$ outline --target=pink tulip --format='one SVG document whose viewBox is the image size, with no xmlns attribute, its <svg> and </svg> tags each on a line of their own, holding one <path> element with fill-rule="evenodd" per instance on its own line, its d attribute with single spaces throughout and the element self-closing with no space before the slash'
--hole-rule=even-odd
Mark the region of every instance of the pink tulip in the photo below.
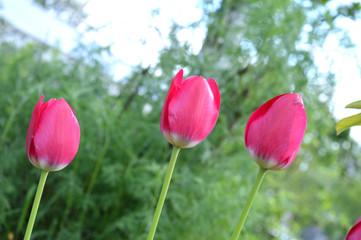
<svg viewBox="0 0 361 240">
<path fill-rule="evenodd" d="M 288 93 L 286 94 L 280 95 L 266 102 L 252 114 L 248 121 L 245 132 L 245 143 L 249 153 L 259 166 L 265 169 L 274 170 L 280 170 L 285 169 L 292 163 L 296 156 L 300 147 L 306 128 L 307 118 L 302 99 L 302 96 L 294 93 Z"/>
<path fill-rule="evenodd" d="M 346 240 L 360 240 L 361 238 L 361 217 L 360 217 L 352 228 L 351 228 L 346 237 Z"/>
<path fill-rule="evenodd" d="M 27 134 L 26 149 L 29 160 L 35 166 L 45 171 L 57 171 L 62 169 L 68 165 L 73 159 L 78 151 L 80 136 L 80 128 L 76 117 L 72 109 L 64 99 L 54 100 L 56 99 L 51 99 L 47 102 L 43 103 L 44 96 L 42 95 L 35 107 L 32 115 Z"/>
<path fill-rule="evenodd" d="M 183 70 L 180 70 L 173 80 L 166 97 L 163 107 L 160 123 L 161 132 L 168 142 L 179 148 L 188 148 L 193 147 L 202 141 L 211 131 L 215 125 L 218 117 L 220 105 L 220 94 L 216 83 L 213 78 L 207 80 L 200 76 L 192 76 L 183 81 Z"/>
</svg>

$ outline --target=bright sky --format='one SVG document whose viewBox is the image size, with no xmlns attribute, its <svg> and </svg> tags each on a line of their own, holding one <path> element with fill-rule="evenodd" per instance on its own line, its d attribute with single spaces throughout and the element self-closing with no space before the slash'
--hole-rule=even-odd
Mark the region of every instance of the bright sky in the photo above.
<svg viewBox="0 0 361 240">
<path fill-rule="evenodd" d="M 111 51 L 115 57 L 107 60 L 112 64 L 110 70 L 117 80 L 124 77 L 131 71 L 132 67 L 140 64 L 145 67 L 156 64 L 159 50 L 168 44 L 167 38 L 172 22 L 184 25 L 201 19 L 202 11 L 197 0 L 154 0 L 150 1 L 144 0 L 121 1 L 107 0 L 90 0 L 84 9 L 89 15 L 86 23 L 101 29 L 96 33 L 89 33 L 84 36 L 86 42 L 94 41 L 105 46 L 112 43 Z M 361 59 L 361 44 L 349 51 L 338 47 L 339 35 L 330 35 L 322 49 L 314 49 L 315 62 L 323 72 L 332 71 L 335 75 L 337 84 L 332 105 L 335 116 L 339 119 L 358 113 L 360 111 L 343 108 L 349 103 L 361 99 L 361 77 L 360 73 Z M 30 0 L 0 0 L 0 14 L 17 27 L 38 39 L 51 45 L 57 45 L 67 53 L 76 45 L 75 40 L 78 36 L 77 32 L 83 32 L 84 25 L 75 30 L 71 28 L 55 17 L 54 13 L 45 11 L 33 5 Z M 205 26 L 201 26 L 196 30 L 182 30 L 177 36 L 183 41 L 190 40 L 195 53 L 200 50 L 205 31 Z M 337 24 L 348 31 L 354 43 L 361 43 L 361 20 L 354 21 L 347 19 L 339 19 Z M 350 134 L 361 143 L 361 127 L 353 127 Z M 340 4 L 348 4 L 353 0 L 333 0 L 329 6 L 333 8 Z M 152 18 L 152 11 L 158 9 L 158 13 Z"/>
<path fill-rule="evenodd" d="M 111 72 L 117 80 L 130 73 L 133 66 L 140 64 L 145 67 L 157 63 L 158 53 L 162 48 L 168 44 L 167 38 L 172 22 L 184 25 L 200 20 L 202 14 L 202 10 L 196 0 L 154 0 L 150 1 L 144 0 L 133 0 L 128 2 L 109 0 L 90 0 L 84 10 L 90 15 L 86 20 L 86 24 L 100 28 L 98 32 L 87 33 L 83 35 L 83 42 L 95 42 L 103 46 L 112 45 L 111 50 L 116 59 L 108 59 L 113 65 Z M 76 46 L 77 32 L 84 32 L 85 24 L 81 25 L 78 29 L 73 29 L 55 17 L 54 13 L 42 9 L 33 4 L 30 0 L 0 0 L 0 16 L 4 16 L 8 21 L 13 23 L 16 27 L 42 41 L 50 44 L 59 46 L 63 51 L 68 52 Z M 201 47 L 203 37 L 205 34 L 205 27 L 203 26 L 194 31 L 190 30 L 183 30 L 179 32 L 179 39 L 185 41 L 191 39 L 193 48 L 195 52 L 199 51 Z M 152 17 L 152 11 L 158 9 L 159 13 Z"/>
<path fill-rule="evenodd" d="M 151 0 L 153 1 L 137 0 L 127 1 L 126 4 L 112 0 L 92 0 L 85 6 L 85 11 L 89 13 L 89 17 L 86 22 L 95 27 L 106 26 L 92 36 L 86 37 L 96 39 L 97 42 L 105 45 L 112 44 L 112 51 L 115 56 L 121 59 L 123 67 L 118 67 L 114 72 L 117 78 L 123 76 L 129 72 L 129 66 L 133 66 L 141 63 L 144 67 L 156 64 L 158 57 L 158 52 L 168 44 L 167 36 L 173 21 L 179 24 L 184 25 L 200 20 L 202 13 L 202 9 L 198 8 L 196 0 Z M 197 52 L 201 47 L 202 39 L 205 34 L 205 28 L 201 28 L 196 31 L 184 30 L 179 36 L 181 40 L 192 39 L 193 50 Z M 152 17 L 152 12 L 158 11 L 158 14 Z"/>
<path fill-rule="evenodd" d="M 341 36 L 334 35 L 330 35 L 324 45 L 322 49 L 317 49 L 314 54 L 316 62 L 322 72 L 330 71 L 335 74 L 336 84 L 332 105 L 334 114 L 338 120 L 356 114 L 360 113 L 360 110 L 350 109 L 345 109 L 345 106 L 350 103 L 356 101 L 361 100 L 361 44 L 357 44 L 354 49 L 344 49 L 339 47 L 338 42 Z M 337 21 L 337 25 L 347 30 L 354 43 L 361 43 L 361 33 L 360 28 L 361 24 L 361 20 L 354 21 L 344 18 L 342 18 Z M 351 130 L 351 136 L 361 144 L 361 127 L 353 127 Z"/>
</svg>

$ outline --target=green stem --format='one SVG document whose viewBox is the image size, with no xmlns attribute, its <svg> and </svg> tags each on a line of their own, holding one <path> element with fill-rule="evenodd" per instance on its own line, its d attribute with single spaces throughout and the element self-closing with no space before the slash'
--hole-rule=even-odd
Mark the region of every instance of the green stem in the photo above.
<svg viewBox="0 0 361 240">
<path fill-rule="evenodd" d="M 173 149 L 168 169 L 165 178 L 161 192 L 156 209 L 153 219 L 152 223 L 148 236 L 147 240 L 153 240 L 157 226 L 160 216 L 164 203 L 167 193 L 172 176 L 173 171 L 175 166 L 178 154 L 180 150 L 180 148 L 174 146 Z"/>
<path fill-rule="evenodd" d="M 25 235 L 24 240 L 29 240 L 31 236 L 32 231 L 37 213 L 41 198 L 46 180 L 47 176 L 49 172 L 47 171 L 42 171 L 41 174 L 37 190 L 33 204 L 32 210 L 30 215 L 26 231 Z"/>
<path fill-rule="evenodd" d="M 260 166 L 259 171 L 257 177 L 250 194 L 245 206 L 242 211 L 242 213 L 238 223 L 236 227 L 232 236 L 231 240 L 237 240 L 239 236 L 242 229 L 244 223 L 246 219 L 251 207 L 255 197 L 261 184 L 267 170 L 261 167 Z"/>
</svg>

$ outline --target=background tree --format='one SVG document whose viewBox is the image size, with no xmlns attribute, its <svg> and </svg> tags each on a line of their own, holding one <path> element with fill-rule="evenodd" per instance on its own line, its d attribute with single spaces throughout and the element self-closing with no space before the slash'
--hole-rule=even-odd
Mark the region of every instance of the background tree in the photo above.
<svg viewBox="0 0 361 240">
<path fill-rule="evenodd" d="M 84 10 L 83 11 L 85 5 L 89 2 L 89 0 L 80 2 L 81 1 L 75 0 L 33 0 L 33 2 L 46 9 L 49 9 L 55 12 L 57 16 L 61 17 L 61 18 L 66 20 L 69 24 L 75 27 L 79 25 L 81 23 L 86 19 L 87 15 Z"/>
<path fill-rule="evenodd" d="M 80 124 L 81 140 L 79 151 L 73 162 L 62 172 L 49 176 L 33 234 L 33 239 L 145 239 L 167 166 L 170 147 L 159 132 L 159 119 L 167 88 L 175 73 L 182 67 L 191 75 L 202 75 L 206 78 L 214 78 L 219 86 L 222 98 L 219 120 L 213 132 L 198 147 L 181 153 L 159 224 L 157 234 L 157 239 L 229 239 L 256 176 L 257 166 L 250 158 L 244 144 L 244 128 L 251 113 L 265 101 L 279 94 L 292 91 L 302 93 L 308 117 L 308 123 L 305 138 L 295 162 L 285 171 L 269 174 L 260 191 L 245 225 L 242 239 L 309 239 L 310 229 L 325 233 L 331 239 L 343 239 L 348 230 L 359 216 L 360 177 L 360 148 L 344 133 L 336 138 L 335 121 L 329 109 L 329 104 L 335 84 L 333 74 L 321 74 L 316 67 L 310 49 L 321 45 L 329 34 L 335 31 L 334 21 L 339 17 L 357 17 L 359 4 L 343 6 L 335 13 L 326 7 L 325 1 L 277 1 L 223 0 L 218 9 L 212 1 L 203 1 L 204 17 L 201 22 L 186 26 L 174 25 L 169 37 L 171 45 L 161 50 L 159 62 L 155 67 L 143 68 L 137 67 L 128 78 L 116 82 L 108 76 L 101 56 L 107 49 L 80 46 L 76 51 L 78 58 L 70 59 L 53 49 L 33 43 L 19 48 L 4 40 L 0 46 L 0 86 L 4 93 L 0 97 L 0 238 L 21 240 L 38 177 L 38 171 L 26 160 L 25 145 L 26 133 L 32 110 L 42 92 L 46 99 L 64 97 L 74 109 Z M 177 39 L 184 29 L 206 22 L 207 32 L 201 52 L 194 54 L 190 42 L 182 43 Z M 304 26 L 311 26 L 307 32 Z"/>
</svg>

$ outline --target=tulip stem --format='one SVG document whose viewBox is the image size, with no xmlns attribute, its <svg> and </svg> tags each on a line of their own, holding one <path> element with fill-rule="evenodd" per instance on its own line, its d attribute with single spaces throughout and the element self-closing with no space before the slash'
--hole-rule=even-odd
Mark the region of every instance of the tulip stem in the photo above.
<svg viewBox="0 0 361 240">
<path fill-rule="evenodd" d="M 28 223 L 26 231 L 24 238 L 24 240 L 29 240 L 31 236 L 32 231 L 37 213 L 41 198 L 45 184 L 47 177 L 47 176 L 49 172 L 47 171 L 42 171 L 36 193 L 31 212 Z"/>
<path fill-rule="evenodd" d="M 173 171 L 175 166 L 178 154 L 180 150 L 180 148 L 174 146 L 173 149 L 168 168 L 163 185 L 161 192 L 156 209 L 154 215 L 152 223 L 148 236 L 147 240 L 153 240 L 157 226 L 160 216 L 164 203 L 167 193 L 172 176 Z"/>
<path fill-rule="evenodd" d="M 242 211 L 241 216 L 237 225 L 232 236 L 231 240 L 237 240 L 239 236 L 243 226 L 251 207 L 255 197 L 261 184 L 267 170 L 261 167 L 260 166 L 259 171 L 257 177 L 252 189 L 245 206 Z"/>
</svg>

